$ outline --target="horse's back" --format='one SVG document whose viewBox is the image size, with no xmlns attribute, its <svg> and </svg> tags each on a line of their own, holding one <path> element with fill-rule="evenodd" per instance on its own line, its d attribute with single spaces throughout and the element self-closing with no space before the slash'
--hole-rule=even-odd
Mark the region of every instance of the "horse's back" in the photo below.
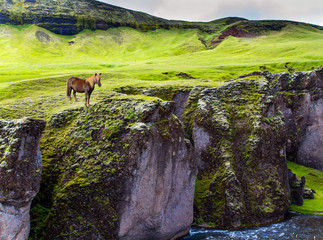
<svg viewBox="0 0 323 240">
<path fill-rule="evenodd" d="M 82 79 L 76 77 L 72 77 L 68 79 L 67 83 L 70 84 L 71 84 L 75 81 L 82 80 Z M 83 79 L 83 81 L 84 81 L 84 80 Z"/>
<path fill-rule="evenodd" d="M 75 77 L 72 77 L 68 80 L 67 85 L 68 85 L 73 89 L 78 92 L 83 92 L 88 91 L 89 86 L 88 88 L 87 84 L 88 85 L 86 81 L 86 80 Z"/>
</svg>

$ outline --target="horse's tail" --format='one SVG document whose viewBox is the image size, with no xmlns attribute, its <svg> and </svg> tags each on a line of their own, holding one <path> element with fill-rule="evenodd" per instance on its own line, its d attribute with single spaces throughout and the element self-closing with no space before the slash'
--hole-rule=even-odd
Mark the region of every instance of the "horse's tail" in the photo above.
<svg viewBox="0 0 323 240">
<path fill-rule="evenodd" d="M 70 83 L 70 79 L 67 81 L 66 92 L 67 97 L 71 97 L 71 91 L 72 89 L 70 85 L 72 85 Z"/>
</svg>

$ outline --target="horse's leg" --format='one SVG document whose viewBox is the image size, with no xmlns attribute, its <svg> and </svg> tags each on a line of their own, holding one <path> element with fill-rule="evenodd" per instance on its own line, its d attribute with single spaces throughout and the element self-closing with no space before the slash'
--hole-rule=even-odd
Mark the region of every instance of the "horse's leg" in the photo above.
<svg viewBox="0 0 323 240">
<path fill-rule="evenodd" d="M 87 107 L 88 97 L 88 92 L 85 92 L 85 107 Z"/>
<path fill-rule="evenodd" d="M 72 100 L 71 95 L 72 88 L 71 87 L 67 85 L 67 96 L 68 96 L 70 100 Z"/>
<path fill-rule="evenodd" d="M 76 92 L 73 88 L 73 94 L 76 102 L 77 102 L 76 93 Z"/>
<path fill-rule="evenodd" d="M 89 93 L 88 96 L 88 107 L 90 104 L 90 99 L 91 93 Z"/>
</svg>

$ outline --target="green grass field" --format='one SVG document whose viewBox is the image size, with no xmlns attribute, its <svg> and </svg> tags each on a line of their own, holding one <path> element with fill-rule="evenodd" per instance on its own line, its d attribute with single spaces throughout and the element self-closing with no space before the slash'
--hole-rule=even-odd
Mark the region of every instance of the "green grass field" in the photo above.
<svg viewBox="0 0 323 240">
<path fill-rule="evenodd" d="M 204 78 L 216 82 L 233 77 L 255 70 L 259 70 L 259 66 L 265 65 L 267 69 L 275 72 L 286 71 L 285 63 L 290 61 L 296 70 L 306 70 L 323 65 L 323 32 L 313 27 L 290 25 L 280 32 L 273 32 L 268 36 L 253 38 L 238 38 L 230 37 L 214 49 L 208 51 L 199 39 L 201 33 L 197 30 L 159 30 L 148 32 L 142 32 L 128 28 L 120 28 L 103 31 L 85 31 L 75 36 L 60 36 L 32 25 L 13 27 L 0 24 L 0 84 L 0 88 L 4 88 L 9 84 L 20 80 L 37 79 L 78 74 L 90 74 L 94 72 L 99 72 L 120 74 L 124 80 L 129 80 L 129 84 L 133 84 L 133 80 L 152 81 L 161 81 L 178 80 L 174 75 L 163 76 L 162 72 L 187 72 L 197 78 Z M 40 41 L 36 36 L 39 31 L 44 32 L 49 40 Z M 71 46 L 69 41 L 75 41 Z"/>
<path fill-rule="evenodd" d="M 92 95 L 92 103 L 107 92 L 111 92 L 114 88 L 124 86 L 195 86 L 200 85 L 219 86 L 226 80 L 257 70 L 262 66 L 275 73 L 287 70 L 285 66 L 286 62 L 296 70 L 309 70 L 323 65 L 323 32 L 311 26 L 290 24 L 281 31 L 272 32 L 268 35 L 255 38 L 241 38 L 229 37 L 214 49 L 207 49 L 199 39 L 210 40 L 215 34 L 209 34 L 203 33 L 198 30 L 186 29 L 159 30 L 146 32 L 142 32 L 129 28 L 117 28 L 104 31 L 84 31 L 74 36 L 67 36 L 57 35 L 33 25 L 16 26 L 0 25 L 0 118 L 18 118 L 26 115 L 47 119 L 53 112 L 76 106 L 82 106 L 81 102 L 75 104 L 66 100 L 65 93 L 65 84 L 68 78 L 72 76 L 86 77 L 95 73 L 102 72 L 102 88 L 96 89 Z M 186 79 L 176 76 L 180 72 L 188 73 L 196 79 Z"/>
</svg>

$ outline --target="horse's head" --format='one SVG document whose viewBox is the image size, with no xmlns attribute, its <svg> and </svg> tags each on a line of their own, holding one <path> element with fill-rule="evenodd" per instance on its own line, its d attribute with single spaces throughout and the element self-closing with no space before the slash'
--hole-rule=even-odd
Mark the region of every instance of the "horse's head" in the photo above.
<svg viewBox="0 0 323 240">
<path fill-rule="evenodd" d="M 101 86 L 101 80 L 100 82 L 101 78 L 101 73 L 99 74 L 95 73 L 94 83 L 96 83 L 100 88 Z"/>
</svg>

